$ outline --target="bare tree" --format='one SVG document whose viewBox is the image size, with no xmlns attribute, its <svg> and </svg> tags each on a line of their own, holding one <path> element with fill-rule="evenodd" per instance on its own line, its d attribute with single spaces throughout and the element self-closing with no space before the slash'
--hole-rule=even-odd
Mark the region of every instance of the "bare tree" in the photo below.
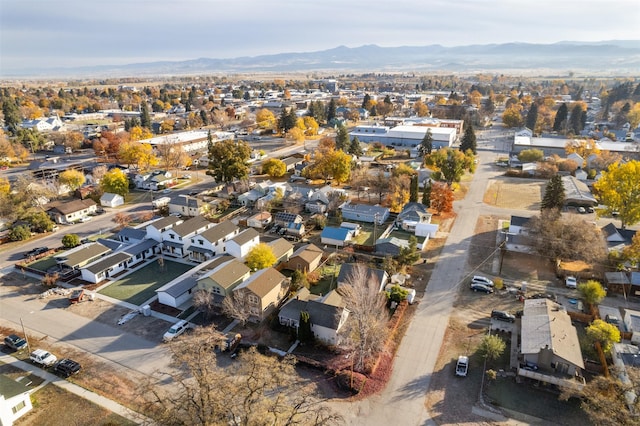
<svg viewBox="0 0 640 426">
<path fill-rule="evenodd" d="M 355 357 L 354 368 L 359 371 L 364 372 L 367 361 L 383 350 L 388 334 L 387 324 L 388 320 L 388 314 L 385 306 L 386 302 L 384 294 L 379 291 L 377 282 L 372 275 L 364 265 L 357 265 L 347 277 L 345 283 L 340 286 L 338 290 L 345 300 L 346 306 L 349 311 L 349 316 L 346 326 L 347 343 L 351 348 Z"/>
<path fill-rule="evenodd" d="M 216 357 L 215 348 L 221 345 L 223 337 L 212 328 L 199 328 L 189 335 L 184 335 L 169 344 L 174 369 L 169 375 L 174 385 L 169 389 L 158 388 L 150 380 L 139 387 L 139 393 L 145 400 L 145 412 L 159 424 L 168 425 L 291 425 L 299 424 L 318 425 L 331 425 L 339 423 L 340 417 L 328 410 L 297 375 L 294 368 L 295 358 L 288 356 L 281 360 L 259 354 L 254 348 L 240 354 L 237 361 L 226 367 L 221 367 Z"/>
<path fill-rule="evenodd" d="M 215 307 L 212 294 L 208 289 L 199 289 L 194 292 L 193 299 L 193 303 L 196 308 L 205 314 L 206 317 L 210 317 L 214 313 Z"/>
<path fill-rule="evenodd" d="M 224 314 L 235 319 L 239 321 L 244 325 L 248 321 L 251 316 L 250 306 L 246 302 L 244 293 L 241 291 L 233 291 L 231 295 L 229 295 L 224 299 L 222 308 Z"/>
<path fill-rule="evenodd" d="M 107 172 L 108 171 L 107 167 L 103 165 L 100 165 L 93 168 L 92 173 L 91 173 L 93 177 L 95 182 L 99 183 Z"/>
</svg>

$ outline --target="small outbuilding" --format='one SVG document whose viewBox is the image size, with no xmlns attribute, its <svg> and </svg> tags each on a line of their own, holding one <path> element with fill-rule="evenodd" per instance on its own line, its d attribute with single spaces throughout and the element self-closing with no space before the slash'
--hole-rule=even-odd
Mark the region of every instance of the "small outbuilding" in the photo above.
<svg viewBox="0 0 640 426">
<path fill-rule="evenodd" d="M 104 207 L 117 207 L 124 204 L 124 197 L 118 194 L 112 193 L 104 193 L 100 199 L 100 205 Z"/>
</svg>

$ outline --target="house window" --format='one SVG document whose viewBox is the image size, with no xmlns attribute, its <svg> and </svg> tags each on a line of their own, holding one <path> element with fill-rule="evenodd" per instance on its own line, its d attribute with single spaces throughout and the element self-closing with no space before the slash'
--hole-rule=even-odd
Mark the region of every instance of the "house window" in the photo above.
<svg viewBox="0 0 640 426">
<path fill-rule="evenodd" d="M 173 239 L 175 239 L 175 236 L 172 234 L 170 234 L 170 238 Z"/>
<path fill-rule="evenodd" d="M 25 408 L 26 405 L 24 401 L 20 401 L 18 404 L 13 407 L 12 408 L 13 414 L 16 414 L 24 408 Z"/>
<path fill-rule="evenodd" d="M 221 294 L 221 292 L 220 288 L 216 287 L 214 287 L 213 286 L 212 291 L 217 294 Z"/>
<path fill-rule="evenodd" d="M 255 305 L 257 305 L 258 304 L 260 300 L 257 296 L 253 295 L 249 295 L 248 298 L 249 303 Z"/>
<path fill-rule="evenodd" d="M 199 239 L 198 242 L 201 246 L 202 245 L 204 244 L 204 240 L 203 239 Z"/>
</svg>

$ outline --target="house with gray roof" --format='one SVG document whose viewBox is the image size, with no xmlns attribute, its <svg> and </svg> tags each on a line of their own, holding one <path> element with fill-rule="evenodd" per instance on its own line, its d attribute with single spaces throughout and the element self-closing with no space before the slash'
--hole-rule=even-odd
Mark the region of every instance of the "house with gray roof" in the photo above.
<svg viewBox="0 0 640 426">
<path fill-rule="evenodd" d="M 196 235 L 199 235 L 216 226 L 217 225 L 206 218 L 202 216 L 197 216 L 187 220 L 168 229 L 162 233 L 163 253 L 167 255 L 182 258 L 189 254 L 189 247 L 191 244 L 191 238 Z"/>
<path fill-rule="evenodd" d="M 565 194 L 565 204 L 569 206 L 576 206 L 593 207 L 597 205 L 598 203 L 588 186 L 583 182 L 572 176 L 561 176 Z"/>
<path fill-rule="evenodd" d="M 173 197 L 168 203 L 169 214 L 179 214 L 186 217 L 195 217 L 204 213 L 206 203 L 196 197 L 185 195 L 178 195 L 177 197 Z"/>
<path fill-rule="evenodd" d="M 360 222 L 373 223 L 380 225 L 384 223 L 388 219 L 390 212 L 389 208 L 383 207 L 378 205 L 374 206 L 363 204 L 354 204 L 347 202 L 341 206 L 342 216 L 344 220 Z"/>
<path fill-rule="evenodd" d="M 384 289 L 390 278 L 388 273 L 382 269 L 373 268 L 361 263 L 348 263 L 341 265 L 339 274 L 337 280 L 338 287 L 348 284 L 362 275 L 369 281 L 373 283 L 381 291 Z"/>
<path fill-rule="evenodd" d="M 90 243 L 84 244 L 56 255 L 55 259 L 58 265 L 72 269 L 79 269 L 90 263 L 91 263 L 103 257 L 112 252 L 112 250 L 102 244 L 96 242 L 94 243 Z"/>
<path fill-rule="evenodd" d="M 227 242 L 239 234 L 240 230 L 236 225 L 226 219 L 225 221 L 219 223 L 203 232 L 193 236 L 188 247 L 189 259 L 198 262 L 204 261 L 216 255 L 227 253 Z"/>
<path fill-rule="evenodd" d="M 254 228 L 248 228 L 238 234 L 226 242 L 226 252 L 230 255 L 242 260 L 243 260 L 252 249 L 260 243 L 260 235 Z"/>
<path fill-rule="evenodd" d="M 421 203 L 415 202 L 410 202 L 405 204 L 401 211 L 398 215 L 395 223 L 400 229 L 414 233 L 418 224 L 430 224 L 432 215 L 428 211 L 427 207 Z"/>
<path fill-rule="evenodd" d="M 120 241 L 128 244 L 135 243 L 139 242 L 143 240 L 147 237 L 146 229 L 142 229 L 134 228 L 126 226 L 117 233 L 115 237 Z"/>
<path fill-rule="evenodd" d="M 32 389 L 26 384 L 25 377 L 21 381 L 15 380 L 0 373 L 0 425 L 5 425 L 10 426 L 21 417 L 27 413 L 33 408 L 30 396 Z"/>
<path fill-rule="evenodd" d="M 521 327 L 521 343 L 520 356 L 523 363 L 529 363 L 537 365 L 538 369 L 534 371 L 523 368 L 518 368 L 518 375 L 530 378 L 559 386 L 575 389 L 582 389 L 585 380 L 573 380 L 581 377 L 581 373 L 584 368 L 584 363 L 581 351 L 576 328 L 571 324 L 571 318 L 562 306 L 548 299 L 525 299 Z"/>
<path fill-rule="evenodd" d="M 163 217 L 153 221 L 146 226 L 147 237 L 155 240 L 159 242 L 163 241 L 163 233 L 184 221 L 183 219 L 173 216 L 169 216 L 167 217 Z"/>
<path fill-rule="evenodd" d="M 331 291 L 324 296 L 317 296 L 310 294 L 307 288 L 303 288 L 282 307 L 278 315 L 280 324 L 298 330 L 300 323 L 300 316 L 301 312 L 308 312 L 312 333 L 316 339 L 328 345 L 340 345 L 340 339 L 339 333 L 346 322 L 349 312 L 345 307 L 344 299 L 334 290 Z"/>
<path fill-rule="evenodd" d="M 286 263 L 292 255 L 294 247 L 289 241 L 283 238 L 279 238 L 268 243 L 272 250 L 272 251 L 276 258 L 276 262 L 275 266 L 281 263 Z"/>
<path fill-rule="evenodd" d="M 93 262 L 87 265 L 81 269 L 81 275 L 83 280 L 93 283 L 98 283 L 115 275 L 126 270 L 131 263 L 132 255 L 125 252 L 117 252 Z"/>
<path fill-rule="evenodd" d="M 97 208 L 95 201 L 88 199 L 83 200 L 61 201 L 52 202 L 46 206 L 45 205 L 47 213 L 55 223 L 64 224 L 69 224 L 77 222 L 83 218 L 93 214 L 96 212 Z"/>
</svg>

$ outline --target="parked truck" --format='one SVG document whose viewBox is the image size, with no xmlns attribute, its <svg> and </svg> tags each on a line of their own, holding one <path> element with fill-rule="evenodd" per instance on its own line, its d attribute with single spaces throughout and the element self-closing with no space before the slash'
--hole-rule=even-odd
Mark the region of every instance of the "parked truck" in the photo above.
<svg viewBox="0 0 640 426">
<path fill-rule="evenodd" d="M 152 204 L 154 208 L 158 209 L 159 208 L 168 205 L 171 200 L 171 198 L 169 197 L 162 197 L 155 200 L 153 200 Z"/>
</svg>

